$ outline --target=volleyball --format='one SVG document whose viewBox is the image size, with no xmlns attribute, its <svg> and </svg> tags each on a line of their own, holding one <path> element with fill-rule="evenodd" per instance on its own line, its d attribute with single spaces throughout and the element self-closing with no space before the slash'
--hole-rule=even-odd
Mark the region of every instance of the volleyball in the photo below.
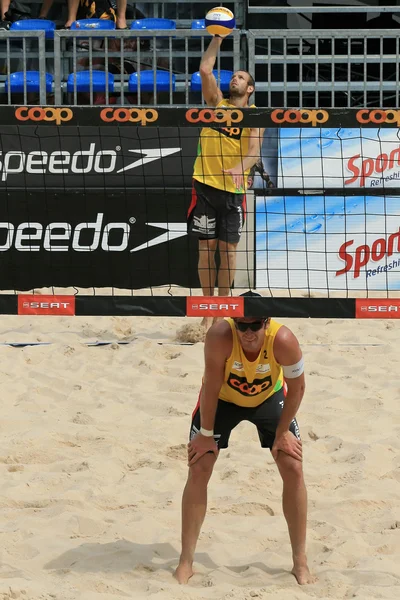
<svg viewBox="0 0 400 600">
<path fill-rule="evenodd" d="M 221 37 L 225 37 L 231 33 L 235 26 L 235 20 L 234 15 L 230 9 L 221 6 L 212 9 L 206 14 L 205 21 L 205 25 L 208 32 L 212 35 L 216 35 Z"/>
</svg>

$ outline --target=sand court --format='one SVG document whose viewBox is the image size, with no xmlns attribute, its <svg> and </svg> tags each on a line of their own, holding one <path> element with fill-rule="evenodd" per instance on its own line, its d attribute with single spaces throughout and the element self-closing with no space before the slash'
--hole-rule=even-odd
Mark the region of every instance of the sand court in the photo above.
<svg viewBox="0 0 400 600">
<path fill-rule="evenodd" d="M 35 342 L 48 345 L 18 347 L 0 345 L 2 397 L 0 460 L 2 483 L 0 495 L 0 598 L 32 600 L 122 600 L 126 598 L 160 600 L 222 600 L 334 598 L 398 599 L 400 595 L 400 385 L 397 348 L 400 324 L 393 321 L 281 320 L 297 334 L 305 356 L 307 390 L 298 417 L 304 448 L 304 467 L 309 496 L 308 554 L 310 566 L 319 578 L 317 584 L 300 589 L 291 574 L 290 545 L 281 506 L 281 481 L 269 451 L 260 449 L 256 429 L 244 422 L 233 432 L 229 449 L 222 451 L 209 487 L 209 509 L 196 552 L 196 573 L 189 586 L 180 587 L 172 577 L 180 552 L 180 500 L 187 473 L 186 446 L 191 413 L 196 402 L 203 368 L 203 344 L 180 345 L 175 342 L 176 332 L 188 319 L 158 318 L 4 317 L 0 343 Z M 102 346 L 88 345 L 96 341 L 113 342 Z"/>
</svg>

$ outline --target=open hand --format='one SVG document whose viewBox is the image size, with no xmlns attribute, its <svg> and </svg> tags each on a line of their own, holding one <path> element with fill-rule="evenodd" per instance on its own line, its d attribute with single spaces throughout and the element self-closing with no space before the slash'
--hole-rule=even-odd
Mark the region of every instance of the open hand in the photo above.
<svg viewBox="0 0 400 600">
<path fill-rule="evenodd" d="M 297 460 L 302 461 L 302 442 L 290 431 L 286 431 L 282 434 L 278 435 L 275 439 L 271 452 L 274 459 L 276 460 L 278 456 L 278 452 L 281 451 L 296 459 Z"/>
<path fill-rule="evenodd" d="M 213 437 L 207 437 L 202 435 L 199 433 L 191 439 L 188 445 L 188 467 L 192 466 L 196 462 L 205 454 L 209 452 L 213 452 L 217 459 L 218 455 L 218 448 L 216 443 Z"/>
<path fill-rule="evenodd" d="M 233 182 L 237 190 L 244 190 L 244 175 L 242 165 L 239 165 L 241 166 L 230 168 L 232 169 L 223 169 L 222 172 L 226 174 L 228 174 L 232 176 Z"/>
</svg>

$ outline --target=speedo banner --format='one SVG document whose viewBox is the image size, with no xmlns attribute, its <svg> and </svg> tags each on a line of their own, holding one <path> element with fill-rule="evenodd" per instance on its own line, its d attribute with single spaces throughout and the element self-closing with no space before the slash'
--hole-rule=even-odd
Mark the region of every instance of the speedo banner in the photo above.
<svg viewBox="0 0 400 600">
<path fill-rule="evenodd" d="M 98 187 L 111 189 L 128 187 L 143 188 L 174 188 L 191 185 L 193 166 L 197 154 L 198 130 L 191 128 L 162 128 L 154 130 L 134 126 L 94 127 L 89 126 L 61 128 L 50 127 L 46 123 L 35 126 L 28 124 L 17 127 L 0 126 L 0 190 L 15 188 L 45 188 L 58 187 L 72 189 Z"/>
<path fill-rule="evenodd" d="M 354 188 L 379 189 L 400 187 L 400 130 L 396 128 L 362 128 L 297 128 L 268 129 L 265 131 L 262 149 L 261 168 L 255 167 L 253 189 L 264 189 L 268 188 L 312 190 L 316 189 L 339 188 L 346 190 Z M 362 116 L 371 120 L 371 114 Z"/>
<path fill-rule="evenodd" d="M 136 289 L 165 285 L 178 285 L 186 287 L 198 287 L 196 240 L 187 236 L 186 209 L 190 202 L 190 191 L 147 190 L 143 192 L 131 189 L 121 191 L 100 189 L 69 191 L 45 189 L 22 192 L 18 190 L 3 191 L 0 209 L 0 237 L 1 289 L 30 290 L 34 288 L 49 287 L 112 288 Z"/>
<path fill-rule="evenodd" d="M 284 290 L 309 290 L 326 294 L 330 292 L 346 292 L 350 290 L 377 291 L 400 290 L 400 196 L 329 196 L 313 195 L 309 196 L 258 196 L 256 200 L 256 287 Z"/>
</svg>

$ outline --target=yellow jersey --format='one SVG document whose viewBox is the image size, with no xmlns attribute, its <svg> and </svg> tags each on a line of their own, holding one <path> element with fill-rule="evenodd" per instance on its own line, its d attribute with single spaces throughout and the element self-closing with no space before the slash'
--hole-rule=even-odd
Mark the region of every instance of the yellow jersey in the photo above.
<svg viewBox="0 0 400 600">
<path fill-rule="evenodd" d="M 244 407 L 254 407 L 260 405 L 273 394 L 281 389 L 283 385 L 283 373 L 281 365 L 276 361 L 273 351 L 273 344 L 278 331 L 282 325 L 271 319 L 268 327 L 265 332 L 265 340 L 258 357 L 253 363 L 247 359 L 241 346 L 233 319 L 228 317 L 227 321 L 230 325 L 233 339 L 232 353 L 226 361 L 224 383 L 220 389 L 219 399 Z"/>
<path fill-rule="evenodd" d="M 249 146 L 250 128 L 228 127 L 216 127 L 204 127 L 200 134 L 197 152 L 197 157 L 195 161 L 194 168 L 193 178 L 202 183 L 212 187 L 233 193 L 245 193 L 247 186 L 247 177 L 250 171 L 249 168 L 244 174 L 244 180 L 245 184 L 243 188 L 237 189 L 233 182 L 232 175 L 222 173 L 223 169 L 229 169 L 237 165 L 248 153 Z M 230 104 L 228 100 L 223 100 L 218 103 L 217 108 L 223 107 L 237 109 L 234 105 Z"/>
</svg>

